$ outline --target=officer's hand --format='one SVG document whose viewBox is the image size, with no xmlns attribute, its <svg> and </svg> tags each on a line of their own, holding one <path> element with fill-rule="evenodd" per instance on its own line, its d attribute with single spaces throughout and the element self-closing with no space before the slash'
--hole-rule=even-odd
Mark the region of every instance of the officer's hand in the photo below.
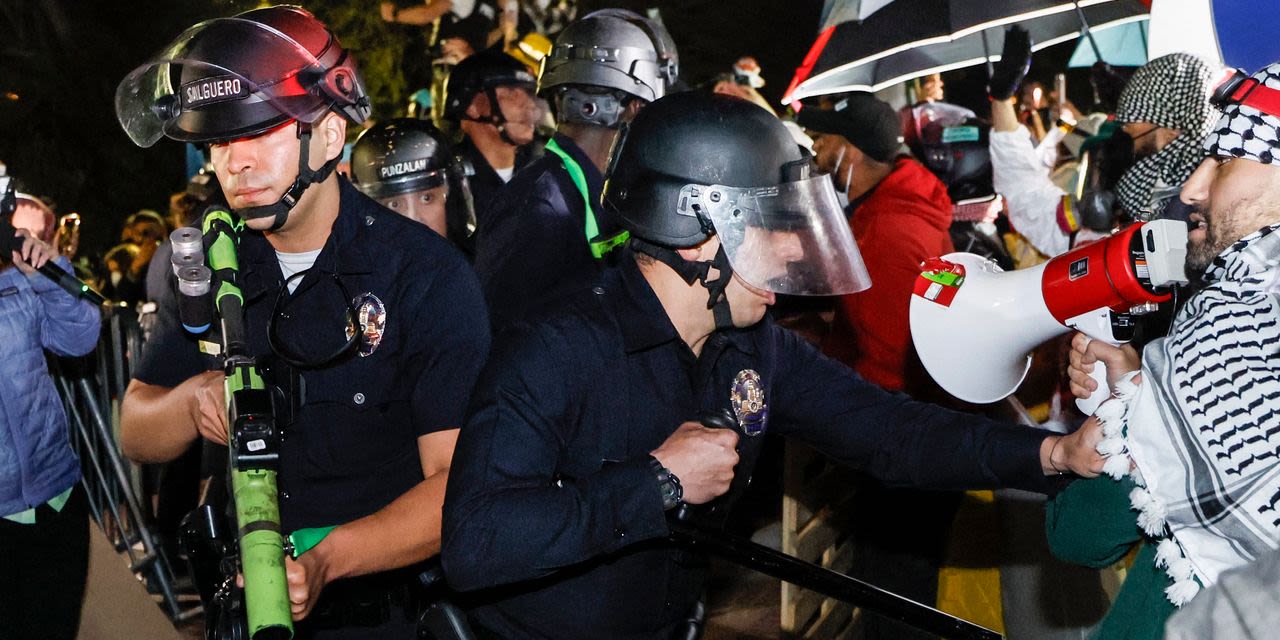
<svg viewBox="0 0 1280 640">
<path fill-rule="evenodd" d="M 1058 472 L 1070 472 L 1082 477 L 1091 478 L 1099 475 L 1102 471 L 1105 460 L 1097 450 L 1097 445 L 1102 439 L 1101 425 L 1096 417 L 1090 416 L 1078 430 L 1068 435 L 1047 438 L 1041 449 L 1048 450 L 1048 464 L 1041 463 L 1047 475 Z"/>
<path fill-rule="evenodd" d="M 20 248 L 12 252 L 11 259 L 21 273 L 30 274 L 51 260 L 58 256 L 56 248 L 32 236 L 27 229 L 17 229 L 15 236 L 24 239 Z"/>
<path fill-rule="evenodd" d="M 1077 333 L 1072 339 L 1068 371 L 1071 392 L 1078 398 L 1088 398 L 1097 387 L 1097 382 L 1090 377 L 1096 362 L 1102 361 L 1107 368 L 1108 384 L 1113 388 L 1123 375 L 1141 369 L 1141 360 L 1136 350 L 1130 345 L 1114 346 L 1098 340 L 1093 340 L 1083 333 Z"/>
<path fill-rule="evenodd" d="M 728 490 L 734 475 L 733 470 L 739 459 L 735 449 L 738 439 L 738 432 L 728 429 L 712 429 L 691 421 L 684 423 L 660 446 L 650 453 L 665 467 L 678 478 L 683 490 L 683 501 L 690 504 L 704 504 L 723 494 Z"/>
<path fill-rule="evenodd" d="M 327 581 L 327 572 L 322 554 L 314 553 L 314 549 L 296 559 L 286 556 L 285 560 L 288 591 L 292 617 L 294 621 L 302 620 L 310 613 Z"/>
<path fill-rule="evenodd" d="M 228 444 L 228 431 L 224 391 L 225 375 L 219 370 L 202 373 L 185 383 L 192 385 L 190 412 L 191 418 L 201 436 L 211 441 L 224 445 Z"/>
</svg>

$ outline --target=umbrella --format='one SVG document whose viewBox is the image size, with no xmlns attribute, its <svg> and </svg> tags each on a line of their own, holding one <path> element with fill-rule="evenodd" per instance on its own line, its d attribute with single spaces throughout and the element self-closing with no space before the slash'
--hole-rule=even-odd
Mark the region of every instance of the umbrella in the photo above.
<svg viewBox="0 0 1280 640">
<path fill-rule="evenodd" d="M 824 6 L 820 22 L 821 26 L 820 31 L 845 22 L 860 22 L 887 5 L 894 0 L 826 0 Z"/>
<path fill-rule="evenodd" d="M 1030 32 L 1036 50 L 1080 37 L 1082 16 L 1092 28 L 1104 27 L 1125 19 L 1147 14 L 1147 7 L 1138 0 L 1082 0 L 1078 3 L 1050 0 L 896 0 L 860 23 L 846 22 L 823 31 L 801 65 L 782 102 L 788 103 L 805 97 L 856 90 L 876 91 L 917 77 L 997 60 L 1003 45 L 1004 27 L 1017 22 Z"/>
<path fill-rule="evenodd" d="M 1149 17 L 1139 16 L 1129 20 L 1121 20 L 1109 25 L 1089 28 L 1094 37 L 1092 43 L 1083 38 L 1079 42 L 1068 63 L 1068 68 L 1086 68 L 1098 61 L 1097 51 L 1101 53 L 1102 61 L 1114 66 L 1141 66 L 1147 62 L 1148 34 Z M 1097 47 L 1096 53 L 1093 45 Z"/>
</svg>

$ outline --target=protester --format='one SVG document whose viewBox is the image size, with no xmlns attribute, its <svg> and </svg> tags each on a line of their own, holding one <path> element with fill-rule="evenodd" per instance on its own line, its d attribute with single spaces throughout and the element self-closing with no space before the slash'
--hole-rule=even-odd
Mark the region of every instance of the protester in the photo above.
<svg viewBox="0 0 1280 640">
<path fill-rule="evenodd" d="M 867 380 L 890 390 L 908 390 L 925 380 L 921 369 L 908 381 L 908 363 L 912 349 L 909 332 L 908 304 L 921 261 L 953 251 L 949 233 L 952 217 L 952 203 L 942 182 L 921 164 L 903 153 L 902 140 L 893 109 L 870 94 L 856 93 L 836 103 L 832 110 L 804 109 L 797 120 L 815 136 L 814 150 L 818 167 L 831 174 L 837 190 L 842 194 L 847 216 L 874 286 L 863 294 L 841 297 L 831 332 L 823 346 L 824 352 L 849 365 Z"/>
<path fill-rule="evenodd" d="M 1074 484 L 1051 501 L 1047 526 L 1051 545 L 1062 558 L 1100 568 L 1139 548 L 1111 611 L 1096 632 L 1096 638 L 1161 638 L 1165 619 L 1226 571 L 1255 560 L 1280 546 L 1280 521 L 1275 517 L 1280 423 L 1277 402 L 1280 397 L 1280 257 L 1280 171 L 1274 160 L 1280 149 L 1280 71 L 1279 62 L 1227 86 L 1218 99 L 1224 113 L 1203 144 L 1207 155 L 1182 189 L 1181 198 L 1193 206 L 1187 257 L 1188 271 L 1199 273 L 1201 286 L 1177 314 L 1170 334 L 1147 345 L 1141 357 L 1130 347 L 1118 348 L 1077 335 L 1071 357 L 1072 391 L 1084 398 L 1098 386 L 1088 376 L 1098 361 L 1105 362 L 1113 399 L 1097 410 L 1107 436 L 1098 449 L 1108 456 L 1107 476 Z"/>
<path fill-rule="evenodd" d="M 1112 229 L 1121 213 L 1130 219 L 1149 220 L 1162 212 L 1174 188 L 1189 176 L 1199 158 L 1199 148 L 1217 111 L 1209 104 L 1212 72 L 1207 64 L 1193 55 L 1178 53 L 1157 58 L 1138 70 L 1122 91 L 1116 118 L 1132 143 L 1136 163 L 1116 146 L 1126 139 L 1091 121 L 1093 131 L 1081 130 L 1096 139 L 1087 141 L 1087 148 L 1099 149 L 1092 171 L 1112 173 L 1119 178 L 1100 179 L 1086 191 L 1066 190 L 1051 180 L 1042 154 L 1035 149 L 1027 129 L 1018 122 L 1010 96 L 1016 91 L 1030 63 L 1030 41 L 1024 29 L 1010 28 L 998 73 L 990 84 L 993 130 L 990 146 L 995 187 L 1008 201 L 1010 224 L 1048 258 L 1065 252 L 1077 243 L 1100 238 Z"/>
</svg>

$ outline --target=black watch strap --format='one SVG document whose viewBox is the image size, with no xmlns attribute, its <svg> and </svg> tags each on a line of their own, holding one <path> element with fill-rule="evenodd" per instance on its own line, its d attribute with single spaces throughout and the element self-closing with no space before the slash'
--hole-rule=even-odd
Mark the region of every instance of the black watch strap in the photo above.
<svg viewBox="0 0 1280 640">
<path fill-rule="evenodd" d="M 664 510 L 670 510 L 682 503 L 683 490 L 678 477 L 665 467 L 655 457 L 649 456 L 650 466 L 656 477 L 661 494 Z"/>
</svg>

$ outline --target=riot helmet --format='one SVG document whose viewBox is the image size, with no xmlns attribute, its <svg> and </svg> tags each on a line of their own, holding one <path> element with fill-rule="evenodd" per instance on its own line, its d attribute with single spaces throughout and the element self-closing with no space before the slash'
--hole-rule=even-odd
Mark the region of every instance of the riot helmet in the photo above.
<svg viewBox="0 0 1280 640">
<path fill-rule="evenodd" d="M 489 97 L 494 124 L 501 125 L 502 117 L 494 89 L 503 86 L 524 88 L 532 91 L 536 86 L 536 79 L 522 63 L 498 49 L 488 49 L 467 57 L 452 68 L 447 79 L 444 100 L 444 119 L 456 122 L 467 118 L 466 111 L 477 94 L 484 93 Z"/>
<path fill-rule="evenodd" d="M 663 97 L 678 79 L 678 54 L 673 40 L 661 24 L 624 9 L 605 9 L 593 12 L 568 26 L 558 37 L 550 55 L 544 58 L 539 80 L 539 90 L 554 101 L 559 120 L 611 127 L 617 127 L 627 100 L 638 99 L 650 102 Z"/>
<path fill-rule="evenodd" d="M 186 142 L 213 142 L 253 136 L 269 130 L 291 119 L 310 125 L 331 110 L 340 112 L 355 124 L 365 121 L 371 107 L 353 59 L 328 29 L 311 14 L 296 6 L 278 6 L 248 11 L 233 17 L 208 20 L 189 28 L 149 62 L 132 71 L 116 88 L 116 111 L 123 128 L 137 145 L 147 147 L 163 136 Z"/>
<path fill-rule="evenodd" d="M 842 295 L 866 289 L 870 282 L 829 175 L 816 173 L 812 157 L 796 143 L 778 118 L 748 101 L 722 95 L 686 91 L 665 97 L 645 108 L 623 132 L 613 151 L 602 202 L 630 233 L 632 248 L 667 264 L 690 284 L 699 280 L 709 293 L 708 308 L 714 309 L 717 326 L 728 327 L 732 320 L 723 293 L 733 272 L 751 286 L 774 293 L 800 295 Z M 695 247 L 714 235 L 720 237 L 720 249 L 713 261 L 692 263 L 681 258 L 675 249 Z M 707 280 L 711 267 L 720 273 L 718 280 Z"/>
<path fill-rule="evenodd" d="M 236 211 L 244 218 L 275 217 L 273 229 L 279 228 L 308 185 L 325 180 L 337 164 L 336 159 L 313 171 L 307 164 L 311 126 L 331 110 L 340 113 L 355 124 L 366 120 L 371 106 L 352 57 L 325 26 L 311 14 L 296 6 L 277 6 L 248 11 L 233 17 L 208 20 L 189 28 L 151 60 L 132 71 L 117 87 L 115 102 L 117 118 L 134 143 L 147 148 L 163 136 L 184 142 L 217 143 L 259 135 L 295 120 L 298 126 L 301 152 L 298 177 L 280 202 Z"/>
<path fill-rule="evenodd" d="M 390 207 L 395 211 L 431 226 L 461 244 L 474 230 L 475 219 L 464 167 L 453 155 L 444 134 L 428 122 L 413 118 L 401 118 L 377 124 L 361 134 L 352 148 L 351 163 L 352 183 L 364 193 Z M 443 214 L 438 221 L 443 227 L 433 225 L 433 221 L 423 219 L 404 208 L 392 206 L 400 197 L 419 194 L 442 187 L 439 193 Z"/>
</svg>

